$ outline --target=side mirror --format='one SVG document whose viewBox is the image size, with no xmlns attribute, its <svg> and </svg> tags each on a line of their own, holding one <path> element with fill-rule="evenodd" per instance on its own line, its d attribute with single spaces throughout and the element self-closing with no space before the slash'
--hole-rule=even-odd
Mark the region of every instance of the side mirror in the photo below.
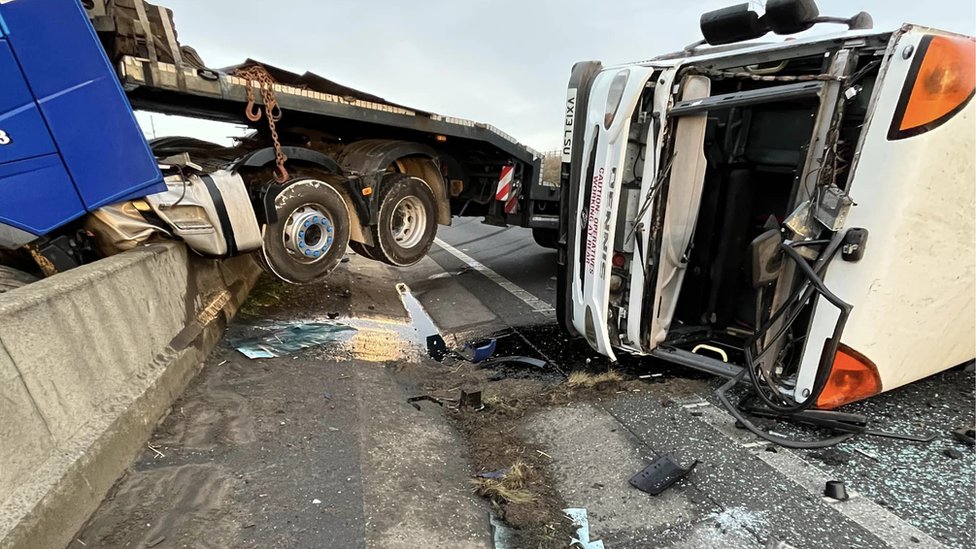
<svg viewBox="0 0 976 549">
<path fill-rule="evenodd" d="M 775 281 L 778 277 L 783 265 L 783 253 L 780 247 L 782 240 L 781 231 L 777 228 L 768 230 L 760 235 L 750 243 L 749 248 L 751 259 L 751 270 L 753 287 L 757 289 L 768 285 Z"/>
<path fill-rule="evenodd" d="M 768 33 L 768 28 L 761 22 L 758 13 L 749 9 L 749 4 L 745 3 L 705 13 L 700 17 L 700 27 L 705 41 L 711 45 L 720 45 L 729 44 L 761 37 Z"/>
<path fill-rule="evenodd" d="M 814 0 L 767 0 L 763 20 L 768 27 L 775 33 L 781 35 L 788 35 L 798 33 L 808 29 L 818 22 L 819 10 Z"/>
</svg>

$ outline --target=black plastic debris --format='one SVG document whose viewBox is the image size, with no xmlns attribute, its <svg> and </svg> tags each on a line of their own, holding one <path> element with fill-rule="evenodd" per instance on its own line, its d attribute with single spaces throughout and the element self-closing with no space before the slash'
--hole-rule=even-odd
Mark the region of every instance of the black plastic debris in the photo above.
<svg viewBox="0 0 976 549">
<path fill-rule="evenodd" d="M 852 460 L 852 455 L 844 451 L 832 448 L 808 454 L 809 457 L 820 461 L 829 466 L 837 466 L 846 464 Z"/>
<path fill-rule="evenodd" d="M 952 432 L 954 439 L 965 444 L 972 446 L 976 443 L 976 427 L 962 427 Z"/>
<path fill-rule="evenodd" d="M 958 450 L 954 448 L 947 448 L 943 450 L 943 454 L 951 459 L 961 459 L 965 456 Z"/>
<path fill-rule="evenodd" d="M 405 401 L 416 409 L 421 411 L 421 407 L 417 402 L 426 401 L 432 402 L 440 406 L 444 405 L 442 401 L 429 395 L 420 395 L 422 396 L 412 397 L 409 398 Z"/>
<path fill-rule="evenodd" d="M 502 364 L 515 363 L 541 369 L 547 365 L 546 361 L 530 357 L 522 356 L 497 357 L 482 363 L 486 367 Z"/>
<path fill-rule="evenodd" d="M 630 479 L 630 484 L 636 488 L 655 496 L 660 494 L 676 482 L 690 473 L 699 464 L 697 459 L 687 468 L 682 467 L 671 454 L 666 454 Z"/>
<path fill-rule="evenodd" d="M 849 499 L 849 496 L 847 492 L 845 483 L 842 481 L 831 480 L 826 482 L 824 493 L 825 496 L 839 501 L 845 501 Z"/>
<path fill-rule="evenodd" d="M 445 341 L 440 334 L 434 334 L 426 336 L 426 347 L 429 356 L 436 361 L 440 362 L 449 352 Z"/>
<path fill-rule="evenodd" d="M 482 399 L 482 391 L 480 390 L 468 392 L 468 391 L 461 390 L 458 408 L 463 409 L 471 409 L 475 411 L 479 411 L 484 409 L 484 405 Z"/>
</svg>

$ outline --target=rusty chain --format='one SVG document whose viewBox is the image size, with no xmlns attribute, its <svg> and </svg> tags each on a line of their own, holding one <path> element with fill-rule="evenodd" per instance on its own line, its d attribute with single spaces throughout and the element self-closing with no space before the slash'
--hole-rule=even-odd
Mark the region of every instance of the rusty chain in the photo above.
<svg viewBox="0 0 976 549">
<path fill-rule="evenodd" d="M 259 65 L 253 65 L 237 69 L 233 75 L 245 79 L 246 83 L 247 104 L 245 114 L 249 121 L 256 122 L 262 118 L 262 112 L 255 102 L 254 82 L 259 83 L 264 109 L 272 139 L 275 152 L 276 166 L 275 180 L 279 183 L 285 183 L 290 177 L 285 165 L 287 158 L 282 149 L 276 127 L 276 122 L 282 118 L 282 112 L 277 102 L 274 89 L 275 81 L 265 68 Z"/>
</svg>

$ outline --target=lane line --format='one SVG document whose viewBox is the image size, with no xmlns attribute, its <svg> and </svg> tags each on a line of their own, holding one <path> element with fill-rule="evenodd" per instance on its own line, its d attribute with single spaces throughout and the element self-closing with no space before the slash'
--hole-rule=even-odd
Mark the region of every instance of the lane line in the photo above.
<svg viewBox="0 0 976 549">
<path fill-rule="evenodd" d="M 497 273 L 488 267 L 461 251 L 436 237 L 435 244 L 481 274 L 493 281 L 499 286 L 529 306 L 534 312 L 547 317 L 555 317 L 555 311 L 552 306 Z"/>
<path fill-rule="evenodd" d="M 700 401 L 684 404 L 685 408 L 693 407 L 702 413 L 699 419 L 730 440 L 749 450 L 755 456 L 796 484 L 802 487 L 815 497 L 823 499 L 825 503 L 876 536 L 891 547 L 910 548 L 947 549 L 937 540 L 869 498 L 860 495 L 848 486 L 849 500 L 840 502 L 822 496 L 826 482 L 833 479 L 792 451 L 784 449 L 774 453 L 764 451 L 770 443 L 762 441 L 747 431 L 735 428 L 735 420 L 723 410 L 709 403 Z"/>
</svg>

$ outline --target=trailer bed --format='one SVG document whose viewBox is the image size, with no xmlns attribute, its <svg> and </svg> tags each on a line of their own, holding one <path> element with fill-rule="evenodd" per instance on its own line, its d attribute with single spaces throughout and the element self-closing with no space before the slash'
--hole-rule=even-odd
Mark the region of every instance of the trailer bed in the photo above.
<svg viewBox="0 0 976 549">
<path fill-rule="evenodd" d="M 397 134 L 404 139 L 429 140 L 432 135 L 487 143 L 514 159 L 534 165 L 540 161 L 542 154 L 518 142 L 515 138 L 493 126 L 464 119 L 440 115 L 391 103 L 374 96 L 335 84 L 315 75 L 296 75 L 265 64 L 250 61 L 245 64 L 261 64 L 280 81 L 273 87 L 287 123 L 293 125 L 308 121 L 339 130 L 346 136 L 358 133 L 365 135 L 375 132 L 377 126 L 383 127 L 386 134 Z M 243 113 L 247 100 L 245 79 L 225 72 L 200 69 L 125 55 L 116 63 L 119 76 L 134 108 L 169 114 L 204 118 L 223 122 L 248 123 Z M 352 92 L 340 94 L 320 92 L 301 82 L 315 78 L 336 86 L 338 90 Z M 289 80 L 299 85 L 289 85 Z"/>
</svg>

